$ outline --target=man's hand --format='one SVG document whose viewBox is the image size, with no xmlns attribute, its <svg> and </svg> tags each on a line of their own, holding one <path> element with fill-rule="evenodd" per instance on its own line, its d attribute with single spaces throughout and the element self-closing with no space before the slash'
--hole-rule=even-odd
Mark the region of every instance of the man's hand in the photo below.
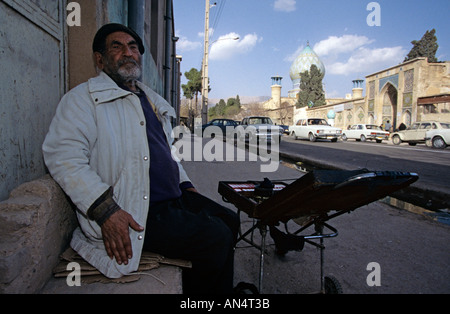
<svg viewBox="0 0 450 314">
<path fill-rule="evenodd" d="M 133 218 L 132 216 L 123 210 L 119 210 L 108 218 L 103 224 L 101 228 L 104 243 L 108 256 L 112 259 L 114 256 L 119 266 L 123 263 L 127 266 L 129 258 L 130 260 L 133 255 L 131 242 L 129 234 L 129 227 L 138 232 L 144 231 L 144 227 L 140 226 Z"/>
</svg>

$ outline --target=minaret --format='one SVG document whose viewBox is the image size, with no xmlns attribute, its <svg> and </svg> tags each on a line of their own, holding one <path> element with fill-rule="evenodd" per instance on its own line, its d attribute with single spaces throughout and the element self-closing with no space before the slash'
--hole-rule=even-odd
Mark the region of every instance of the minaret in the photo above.
<svg viewBox="0 0 450 314">
<path fill-rule="evenodd" d="M 363 97 L 363 90 L 362 85 L 364 81 L 365 80 L 359 79 L 357 79 L 352 81 L 353 83 L 353 87 L 352 91 L 353 95 L 352 94 L 352 99 L 361 98 Z"/>
<path fill-rule="evenodd" d="M 282 89 L 281 83 L 282 77 L 277 75 L 272 77 L 272 84 L 271 88 L 272 94 L 273 103 L 275 108 L 279 108 L 279 107 L 281 104 L 281 87 Z"/>
</svg>

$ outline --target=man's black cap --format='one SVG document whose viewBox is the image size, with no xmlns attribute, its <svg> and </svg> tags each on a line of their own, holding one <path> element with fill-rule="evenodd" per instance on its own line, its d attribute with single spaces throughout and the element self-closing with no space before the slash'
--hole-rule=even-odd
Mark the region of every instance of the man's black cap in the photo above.
<svg viewBox="0 0 450 314">
<path fill-rule="evenodd" d="M 127 33 L 133 37 L 136 41 L 138 45 L 141 55 L 144 54 L 145 50 L 142 40 L 136 32 L 130 28 L 121 24 L 115 23 L 111 23 L 103 26 L 98 30 L 94 38 L 93 45 L 93 52 L 98 52 L 103 53 L 105 41 L 107 36 L 112 33 L 117 32 L 123 32 Z"/>
</svg>

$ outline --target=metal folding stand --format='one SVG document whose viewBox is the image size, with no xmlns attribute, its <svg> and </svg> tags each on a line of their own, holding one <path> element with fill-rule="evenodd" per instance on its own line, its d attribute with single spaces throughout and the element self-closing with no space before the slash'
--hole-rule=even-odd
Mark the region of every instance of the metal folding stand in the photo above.
<svg viewBox="0 0 450 314">
<path fill-rule="evenodd" d="M 254 192 L 257 188 L 257 183 L 251 181 L 241 182 L 219 182 L 219 191 L 224 201 L 235 204 L 239 215 L 242 210 L 253 220 L 253 224 L 244 234 L 240 229 L 238 241 L 245 241 L 260 250 L 259 292 L 262 292 L 264 275 L 264 259 L 266 252 L 266 239 L 268 227 L 272 227 L 284 222 L 287 234 L 300 237 L 307 243 L 320 249 L 320 278 L 321 286 L 320 293 L 342 293 L 342 289 L 338 281 L 333 277 L 324 275 L 324 239 L 337 237 L 338 233 L 337 229 L 325 223 L 329 220 L 380 199 L 396 191 L 406 187 L 419 179 L 416 173 L 388 171 L 370 171 L 362 169 L 353 171 L 325 170 L 314 171 L 305 175 L 290 185 L 278 181 L 278 191 L 269 197 L 255 197 Z M 301 226 L 296 232 L 290 233 L 287 229 L 287 223 L 290 219 L 296 222 Z M 253 233 L 256 229 L 260 229 L 261 239 L 261 245 L 256 244 L 253 239 Z M 299 235 L 314 225 L 314 232 L 303 236 Z M 327 197 L 333 199 L 332 203 L 326 201 Z M 251 233 L 251 239 L 247 238 Z"/>
<path fill-rule="evenodd" d="M 337 237 L 339 232 L 333 227 L 329 225 L 320 219 L 317 219 L 296 231 L 294 234 L 297 235 L 314 224 L 315 232 L 312 234 L 301 237 L 305 240 L 305 242 L 320 249 L 320 282 L 321 286 L 320 293 L 327 294 L 331 294 L 342 293 L 342 290 L 338 281 L 333 276 L 324 276 L 324 252 L 325 248 L 323 239 Z M 264 272 L 264 260 L 266 252 L 266 238 L 268 229 L 267 225 L 261 223 L 261 221 L 257 221 L 252 227 L 248 229 L 245 233 L 239 232 L 239 237 L 237 242 L 244 241 L 260 251 L 259 262 L 259 277 L 258 290 L 261 292 L 263 288 Z M 253 235 L 254 229 L 259 229 L 261 237 L 261 244 L 259 245 L 254 242 Z M 331 233 L 323 233 L 325 228 L 329 229 Z M 319 243 L 313 241 L 319 239 Z M 246 238 L 251 234 L 250 239 Z M 238 210 L 238 214 L 240 214 L 240 210 Z"/>
<path fill-rule="evenodd" d="M 305 242 L 316 247 L 320 249 L 320 293 L 325 294 L 337 294 L 342 293 L 342 289 L 337 279 L 331 276 L 325 276 L 324 271 L 324 249 L 325 251 L 324 239 L 329 238 L 338 237 L 338 230 L 326 223 L 321 219 L 317 219 L 312 222 L 302 227 L 293 234 L 297 235 L 311 226 L 314 225 L 315 233 L 303 237 Z M 323 233 L 326 227 L 331 233 Z M 314 240 L 319 240 L 319 243 L 312 241 Z M 287 224 L 286 229 L 287 231 Z"/>
<path fill-rule="evenodd" d="M 239 232 L 239 237 L 236 243 L 242 241 L 246 242 L 260 251 L 260 260 L 259 265 L 260 269 L 259 274 L 259 282 L 258 289 L 261 293 L 262 288 L 264 268 L 264 256 L 266 253 L 266 244 L 267 226 L 260 223 L 260 221 L 254 222 L 252 228 L 249 228 L 243 235 L 240 227 Z M 253 234 L 256 228 L 258 228 L 260 232 L 261 238 L 261 244 L 259 245 L 254 242 L 253 238 Z M 238 208 L 238 214 L 239 216 L 241 211 Z M 251 234 L 250 240 L 246 237 Z"/>
</svg>

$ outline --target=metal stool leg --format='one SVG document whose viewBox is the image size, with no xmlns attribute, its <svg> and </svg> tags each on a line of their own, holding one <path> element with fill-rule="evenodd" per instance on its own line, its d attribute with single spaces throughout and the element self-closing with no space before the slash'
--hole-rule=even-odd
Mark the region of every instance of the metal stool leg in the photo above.
<svg viewBox="0 0 450 314">
<path fill-rule="evenodd" d="M 261 240 L 260 259 L 260 265 L 259 284 L 259 291 L 261 294 L 262 290 L 263 281 L 264 271 L 264 260 L 265 248 L 265 244 L 267 231 L 267 227 L 266 225 L 262 225 L 260 226 Z"/>
</svg>

